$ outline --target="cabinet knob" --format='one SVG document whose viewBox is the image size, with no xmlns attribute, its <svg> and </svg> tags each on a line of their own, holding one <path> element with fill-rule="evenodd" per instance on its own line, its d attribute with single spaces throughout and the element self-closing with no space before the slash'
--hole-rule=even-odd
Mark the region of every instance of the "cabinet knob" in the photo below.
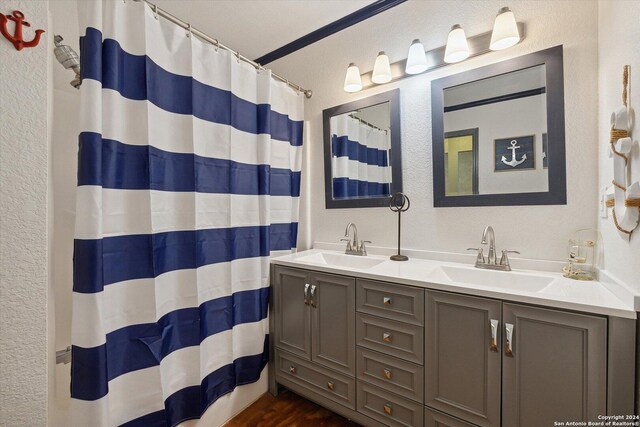
<svg viewBox="0 0 640 427">
<path fill-rule="evenodd" d="M 296 367 L 294 366 L 290 366 L 289 368 L 289 372 L 292 374 L 296 374 Z"/>
<path fill-rule="evenodd" d="M 387 332 L 383 333 L 383 341 L 386 342 L 391 342 L 392 340 L 391 334 Z"/>
<path fill-rule="evenodd" d="M 333 382 L 329 381 L 327 384 L 327 388 L 332 391 L 334 390 L 335 386 Z"/>
<path fill-rule="evenodd" d="M 392 304 L 392 300 L 391 297 L 383 297 L 383 303 L 386 305 L 390 305 Z"/>
<path fill-rule="evenodd" d="M 384 411 L 386 414 L 391 416 L 392 414 L 392 409 L 391 404 L 387 403 L 387 404 L 383 406 Z"/>
<path fill-rule="evenodd" d="M 384 368 L 383 371 L 383 376 L 387 379 L 391 379 L 392 377 L 392 373 L 390 369 L 386 368 Z"/>
</svg>

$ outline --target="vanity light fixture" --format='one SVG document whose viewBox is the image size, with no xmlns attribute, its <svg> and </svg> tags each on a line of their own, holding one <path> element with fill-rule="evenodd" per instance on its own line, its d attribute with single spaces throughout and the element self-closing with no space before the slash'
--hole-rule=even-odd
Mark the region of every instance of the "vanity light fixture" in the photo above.
<svg viewBox="0 0 640 427">
<path fill-rule="evenodd" d="M 508 7 L 504 7 L 499 10 L 495 20 L 490 43 L 490 49 L 494 51 L 508 48 L 517 44 L 520 40 L 520 36 L 517 24 L 513 13 Z"/>
<path fill-rule="evenodd" d="M 419 39 L 414 39 L 409 49 L 406 65 L 405 72 L 412 75 L 422 73 L 428 68 L 428 64 L 425 52 L 424 46 Z"/>
<path fill-rule="evenodd" d="M 456 24 L 451 27 L 448 37 L 445 51 L 444 60 L 447 63 L 456 63 L 468 58 L 470 54 L 469 48 L 465 32 L 459 24 Z"/>
<path fill-rule="evenodd" d="M 362 88 L 362 83 L 359 69 L 355 63 L 350 63 L 347 69 L 346 75 L 344 83 L 344 90 L 351 93 L 360 91 Z"/>
<path fill-rule="evenodd" d="M 390 64 L 389 58 L 384 52 L 380 52 L 376 58 L 373 70 L 360 75 L 358 67 L 351 63 L 348 68 L 344 84 L 344 91 L 352 93 L 378 85 L 396 81 L 468 59 L 513 46 L 525 39 L 525 24 L 516 22 L 514 14 L 508 7 L 501 7 L 494 21 L 493 30 L 467 38 L 464 29 L 458 24 L 452 26 L 447 38 L 446 46 L 437 47 L 425 52 L 424 46 L 419 39 L 414 39 L 405 58 Z"/>
<path fill-rule="evenodd" d="M 375 61 L 373 72 L 371 80 L 377 84 L 381 84 L 388 83 L 392 78 L 389 59 L 385 52 L 381 50 L 378 55 Z"/>
</svg>

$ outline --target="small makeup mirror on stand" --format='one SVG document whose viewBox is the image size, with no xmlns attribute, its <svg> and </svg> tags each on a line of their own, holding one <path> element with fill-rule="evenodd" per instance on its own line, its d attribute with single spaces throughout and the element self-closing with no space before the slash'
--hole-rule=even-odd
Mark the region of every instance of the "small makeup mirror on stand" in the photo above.
<svg viewBox="0 0 640 427">
<path fill-rule="evenodd" d="M 391 260 L 398 261 L 407 261 L 408 257 L 400 254 L 401 242 L 401 214 L 409 209 L 410 205 L 410 199 L 404 194 L 400 192 L 396 192 L 390 197 L 389 204 L 389 208 L 394 212 L 398 212 L 398 243 L 397 254 L 390 257 Z"/>
</svg>

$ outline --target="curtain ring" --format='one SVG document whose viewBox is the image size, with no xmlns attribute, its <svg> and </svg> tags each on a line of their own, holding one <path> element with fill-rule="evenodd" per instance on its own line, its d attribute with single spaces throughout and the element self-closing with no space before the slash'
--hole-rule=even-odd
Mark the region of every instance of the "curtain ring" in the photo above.
<svg viewBox="0 0 640 427">
<path fill-rule="evenodd" d="M 188 24 L 187 32 L 186 36 L 190 38 L 192 33 L 191 26 L 191 24 Z"/>
<path fill-rule="evenodd" d="M 157 4 L 154 4 L 154 17 L 157 21 L 158 19 L 158 8 Z"/>
<path fill-rule="evenodd" d="M 235 52 L 236 56 L 237 63 L 240 63 L 241 62 L 240 55 L 239 51 L 237 51 Z"/>
<path fill-rule="evenodd" d="M 214 42 L 215 47 L 215 51 L 218 52 L 219 48 L 219 40 L 215 39 L 215 44 Z"/>
</svg>

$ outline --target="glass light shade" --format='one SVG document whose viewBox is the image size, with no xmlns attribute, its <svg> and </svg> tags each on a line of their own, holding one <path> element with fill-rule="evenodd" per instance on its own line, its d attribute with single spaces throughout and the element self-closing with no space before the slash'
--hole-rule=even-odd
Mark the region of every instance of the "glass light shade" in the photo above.
<svg viewBox="0 0 640 427">
<path fill-rule="evenodd" d="M 428 67 L 426 56 L 423 44 L 421 43 L 419 39 L 415 39 L 412 43 L 409 50 L 406 65 L 405 72 L 408 74 L 417 74 L 421 73 L 427 69 Z"/>
<path fill-rule="evenodd" d="M 351 93 L 360 91 L 362 89 L 362 85 L 359 68 L 357 67 L 355 63 L 350 63 L 347 69 L 344 84 L 344 90 Z"/>
<path fill-rule="evenodd" d="M 446 48 L 445 50 L 444 61 L 448 63 L 454 63 L 459 62 L 469 57 L 470 54 L 466 36 L 464 31 L 460 25 L 457 24 L 452 27 L 448 36 Z"/>
<path fill-rule="evenodd" d="M 375 61 L 372 77 L 371 79 L 373 83 L 380 84 L 388 83 L 392 78 L 390 67 L 389 59 L 387 55 L 382 51 L 378 55 Z"/>
<path fill-rule="evenodd" d="M 498 50 L 505 49 L 514 45 L 520 41 L 520 36 L 517 24 L 513 12 L 507 7 L 500 9 L 495 19 L 490 45 L 490 50 Z"/>
</svg>

